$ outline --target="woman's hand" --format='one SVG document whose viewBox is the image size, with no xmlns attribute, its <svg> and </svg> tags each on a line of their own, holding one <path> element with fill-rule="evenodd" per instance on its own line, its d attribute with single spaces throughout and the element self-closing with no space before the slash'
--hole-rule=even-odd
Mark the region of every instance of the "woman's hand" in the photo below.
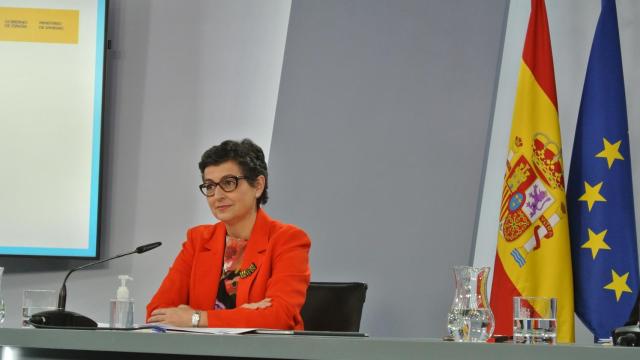
<svg viewBox="0 0 640 360">
<path fill-rule="evenodd" d="M 270 298 L 266 298 L 258 302 L 252 303 L 247 303 L 240 306 L 241 308 L 252 309 L 263 309 L 271 306 L 271 300 Z"/>
<path fill-rule="evenodd" d="M 192 327 L 192 316 L 194 312 L 194 309 L 187 305 L 179 305 L 178 307 L 168 308 L 161 308 L 154 310 L 148 320 L 148 323 L 158 323 L 176 326 L 179 327 Z M 239 307 L 241 308 L 250 309 L 263 309 L 271 306 L 271 298 L 266 298 L 258 302 L 244 304 Z M 207 314 L 204 310 L 201 314 L 200 324 L 207 324 Z"/>
<path fill-rule="evenodd" d="M 179 327 L 191 327 L 192 316 L 194 312 L 194 309 L 187 305 L 179 305 L 178 307 L 168 308 L 161 308 L 154 310 L 148 320 L 148 323 L 158 323 L 171 325 Z"/>
</svg>

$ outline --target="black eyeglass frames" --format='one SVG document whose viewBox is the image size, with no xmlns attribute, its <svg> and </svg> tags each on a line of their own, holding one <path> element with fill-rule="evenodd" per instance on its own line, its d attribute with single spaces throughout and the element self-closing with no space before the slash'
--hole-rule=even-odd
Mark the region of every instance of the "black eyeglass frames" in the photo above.
<svg viewBox="0 0 640 360">
<path fill-rule="evenodd" d="M 226 192 L 231 192 L 235 190 L 238 186 L 239 180 L 248 178 L 243 176 L 226 175 L 217 183 L 211 180 L 210 180 L 198 186 L 201 192 L 204 196 L 209 197 L 214 196 L 216 187 L 220 186 L 221 189 Z"/>
</svg>

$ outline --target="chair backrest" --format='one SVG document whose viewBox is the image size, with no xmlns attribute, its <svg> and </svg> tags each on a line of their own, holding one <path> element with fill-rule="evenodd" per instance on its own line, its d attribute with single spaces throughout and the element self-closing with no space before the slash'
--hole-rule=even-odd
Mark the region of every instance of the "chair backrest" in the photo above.
<svg viewBox="0 0 640 360">
<path fill-rule="evenodd" d="M 301 311 L 301 315 L 303 319 L 305 330 L 326 331 L 344 331 L 359 332 L 362 311 L 366 296 L 366 292 L 368 287 L 366 283 L 356 282 L 311 282 L 307 292 L 306 301 Z"/>
</svg>

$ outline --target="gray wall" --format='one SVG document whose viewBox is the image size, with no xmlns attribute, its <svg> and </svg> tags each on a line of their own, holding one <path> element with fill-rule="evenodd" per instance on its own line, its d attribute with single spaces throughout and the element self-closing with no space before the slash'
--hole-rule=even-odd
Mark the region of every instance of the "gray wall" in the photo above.
<svg viewBox="0 0 640 360">
<path fill-rule="evenodd" d="M 302 226 L 313 239 L 311 255 L 312 279 L 318 281 L 366 281 L 370 286 L 361 329 L 378 336 L 439 337 L 446 333 L 446 316 L 453 297 L 452 265 L 469 263 L 495 87 L 507 7 L 506 1 L 335 0 L 331 1 L 293 1 L 270 157 L 271 202 L 268 208 L 272 215 Z"/>
</svg>

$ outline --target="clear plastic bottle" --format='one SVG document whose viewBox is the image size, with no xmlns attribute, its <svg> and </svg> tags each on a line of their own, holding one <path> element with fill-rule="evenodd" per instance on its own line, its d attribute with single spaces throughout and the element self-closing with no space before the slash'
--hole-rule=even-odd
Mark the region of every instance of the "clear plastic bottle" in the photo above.
<svg viewBox="0 0 640 360">
<path fill-rule="evenodd" d="M 116 298 L 111 300 L 110 313 L 110 327 L 121 328 L 128 328 L 133 327 L 134 307 L 134 300 L 130 296 L 129 290 L 126 286 L 126 281 L 128 280 L 132 281 L 134 279 L 127 275 L 121 275 L 117 277 L 121 280 L 121 286 L 117 289 Z"/>
</svg>

